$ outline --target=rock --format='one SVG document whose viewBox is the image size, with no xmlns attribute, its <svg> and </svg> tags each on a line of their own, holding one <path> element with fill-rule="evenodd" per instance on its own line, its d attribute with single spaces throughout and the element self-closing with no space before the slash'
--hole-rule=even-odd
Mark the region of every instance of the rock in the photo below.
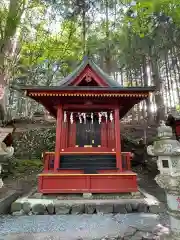
<svg viewBox="0 0 180 240">
<path fill-rule="evenodd" d="M 38 203 L 36 205 L 35 203 L 32 207 L 32 213 L 36 215 L 44 215 L 46 209 L 44 204 Z"/>
<path fill-rule="evenodd" d="M 119 213 L 123 214 L 127 213 L 127 211 L 125 205 L 120 203 L 116 203 L 115 205 L 114 203 L 114 208 L 113 212 L 115 213 Z"/>
<path fill-rule="evenodd" d="M 32 198 L 41 199 L 43 195 L 42 193 L 35 193 L 32 197 Z"/>
<path fill-rule="evenodd" d="M 158 214 L 161 213 L 165 212 L 165 204 L 161 203 L 157 203 L 157 204 L 150 205 L 149 208 L 150 213 Z"/>
<path fill-rule="evenodd" d="M 24 211 L 23 210 L 19 210 L 21 211 L 12 212 L 12 215 L 15 216 L 23 216 L 24 215 Z"/>
<path fill-rule="evenodd" d="M 135 234 L 136 230 L 137 232 L 136 228 L 131 227 L 129 226 L 124 234 L 124 237 L 129 237 Z"/>
<path fill-rule="evenodd" d="M 28 214 L 29 216 L 33 215 L 32 211 L 31 210 Z"/>
<path fill-rule="evenodd" d="M 53 204 L 51 203 L 50 203 L 46 205 L 47 212 L 50 214 L 54 214 L 55 212 L 55 208 Z"/>
<path fill-rule="evenodd" d="M 138 210 L 139 203 L 133 203 L 131 204 L 132 210 L 132 212 L 134 212 Z"/>
<path fill-rule="evenodd" d="M 131 196 L 134 198 L 140 198 L 141 197 L 141 193 L 139 191 L 137 192 L 131 192 Z"/>
<path fill-rule="evenodd" d="M 92 193 L 83 193 L 83 198 L 88 199 L 92 198 Z"/>
<path fill-rule="evenodd" d="M 131 204 L 127 203 L 129 204 L 125 204 L 125 207 L 127 211 L 127 213 L 132 213 L 132 208 Z"/>
<path fill-rule="evenodd" d="M 142 212 L 147 213 L 148 211 L 148 205 L 145 203 L 139 203 L 138 210 L 137 208 L 138 212 Z"/>
<path fill-rule="evenodd" d="M 162 236 L 168 236 L 166 235 L 170 234 L 170 231 L 169 227 L 161 226 L 162 225 L 158 225 L 153 229 L 152 233 L 155 235 Z"/>
<path fill-rule="evenodd" d="M 143 239 L 143 235 L 147 233 L 145 233 L 140 231 L 138 231 L 129 239 L 132 240 L 142 240 Z"/>
<path fill-rule="evenodd" d="M 134 240 L 154 240 L 156 236 L 151 233 L 148 232 L 138 231 L 129 239 Z"/>
<path fill-rule="evenodd" d="M 109 203 L 100 203 L 98 204 L 97 202 L 96 207 L 96 212 L 99 213 L 105 213 L 103 214 L 113 213 L 113 204 Z"/>
<path fill-rule="evenodd" d="M 71 211 L 71 205 L 67 204 L 60 203 L 56 202 L 55 205 L 55 213 L 58 215 L 69 214 Z"/>
<path fill-rule="evenodd" d="M 147 233 L 149 232 L 145 233 L 144 234 L 142 238 L 144 240 L 157 240 L 158 239 L 157 236 L 151 233 Z"/>
<path fill-rule="evenodd" d="M 90 214 L 91 214 L 95 213 L 96 209 L 96 204 L 94 203 L 95 204 L 91 203 L 87 203 L 86 205 L 85 203 L 85 213 Z"/>
<path fill-rule="evenodd" d="M 11 206 L 11 213 L 16 212 L 17 212 L 21 211 L 22 207 L 22 203 L 17 201 L 16 201 L 12 203 Z"/>
<path fill-rule="evenodd" d="M 28 202 L 24 202 L 22 208 L 25 214 L 29 214 L 30 213 L 32 208 L 31 209 L 31 204 Z"/>
<path fill-rule="evenodd" d="M 83 214 L 85 211 L 85 205 L 83 204 L 73 204 L 71 208 L 71 214 Z"/>
</svg>

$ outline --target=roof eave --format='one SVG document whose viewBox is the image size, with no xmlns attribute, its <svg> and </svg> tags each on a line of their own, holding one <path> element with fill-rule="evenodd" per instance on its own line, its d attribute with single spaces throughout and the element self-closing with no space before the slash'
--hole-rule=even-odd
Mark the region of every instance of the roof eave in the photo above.
<svg viewBox="0 0 180 240">
<path fill-rule="evenodd" d="M 19 88 L 19 90 L 24 91 L 49 91 L 47 92 L 54 91 L 67 91 L 71 90 L 76 91 L 113 91 L 111 92 L 115 91 L 130 92 L 142 92 L 140 91 L 147 92 L 154 92 L 155 90 L 155 86 L 143 87 L 88 87 L 90 88 L 84 87 L 67 87 L 49 86 L 51 87 L 43 86 L 38 86 L 40 87 L 34 86 L 23 86 Z"/>
</svg>

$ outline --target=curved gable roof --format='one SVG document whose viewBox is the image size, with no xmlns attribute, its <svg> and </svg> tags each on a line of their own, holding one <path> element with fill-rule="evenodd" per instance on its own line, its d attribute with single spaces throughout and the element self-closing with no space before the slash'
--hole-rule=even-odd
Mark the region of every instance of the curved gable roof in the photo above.
<svg viewBox="0 0 180 240">
<path fill-rule="evenodd" d="M 91 60 L 86 57 L 85 57 L 80 65 L 70 74 L 59 82 L 59 86 L 68 86 L 73 82 L 75 78 L 79 76 L 82 71 L 88 66 L 100 77 L 107 83 L 108 87 L 121 87 L 121 85 L 110 76 L 106 73 L 98 66 Z"/>
</svg>

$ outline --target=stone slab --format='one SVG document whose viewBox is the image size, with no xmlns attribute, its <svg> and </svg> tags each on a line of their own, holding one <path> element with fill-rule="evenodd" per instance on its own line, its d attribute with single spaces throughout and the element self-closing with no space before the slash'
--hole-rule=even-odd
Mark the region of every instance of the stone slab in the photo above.
<svg viewBox="0 0 180 240">
<path fill-rule="evenodd" d="M 58 215 L 70 214 L 71 210 L 71 205 L 65 202 L 61 203 L 58 202 L 60 201 L 56 201 L 54 205 L 55 207 L 55 213 Z"/>
<path fill-rule="evenodd" d="M 80 200 L 87 199 L 97 199 L 95 200 L 102 199 L 139 199 L 144 198 L 144 195 L 138 191 L 139 192 L 125 193 L 105 193 L 107 194 L 99 193 L 94 194 L 92 193 L 78 193 L 74 194 L 70 193 L 64 194 L 44 194 L 37 192 L 37 190 L 33 193 L 29 194 L 29 198 L 35 198 L 48 199 L 69 200 L 73 200 L 82 199 Z"/>
<path fill-rule="evenodd" d="M 50 214 L 54 214 L 55 212 L 55 206 L 51 203 L 50 203 L 46 205 L 46 209 L 49 215 Z"/>
<path fill-rule="evenodd" d="M 145 200 L 143 199 L 78 199 L 66 200 L 42 199 L 28 198 L 25 197 L 17 199 L 17 201 L 22 203 L 24 202 L 28 202 L 32 204 L 32 205 L 40 203 L 46 204 L 53 203 L 53 204 L 58 202 L 60 204 L 68 203 L 69 205 L 78 204 L 95 204 L 93 203 L 102 204 L 106 204 L 110 203 L 114 204 L 116 203 L 127 204 L 144 203 L 145 203 Z"/>
<path fill-rule="evenodd" d="M 31 207 L 32 210 L 34 206 L 39 205 L 44 205 L 46 210 L 48 205 L 54 206 L 55 210 L 55 211 L 52 210 L 51 213 L 58 214 L 77 214 L 90 213 L 88 214 L 97 213 L 122 213 L 142 212 L 147 213 L 145 212 L 158 213 L 163 213 L 165 208 L 161 206 L 163 204 L 153 200 L 145 198 L 146 199 L 73 199 L 69 200 L 47 199 L 39 199 L 33 198 L 23 197 L 18 199 L 17 199 L 15 203 L 13 203 L 11 208 L 13 213 L 14 212 L 20 211 L 19 206 L 23 206 L 25 202 L 27 204 L 28 203 Z M 87 207 L 85 206 L 92 206 L 91 210 Z"/>
</svg>

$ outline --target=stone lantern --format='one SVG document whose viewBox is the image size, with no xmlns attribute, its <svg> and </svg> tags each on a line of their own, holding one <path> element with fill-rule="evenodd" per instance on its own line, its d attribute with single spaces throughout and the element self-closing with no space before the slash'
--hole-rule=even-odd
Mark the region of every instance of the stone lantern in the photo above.
<svg viewBox="0 0 180 240">
<path fill-rule="evenodd" d="M 172 128 L 168 126 L 167 127 L 163 121 L 158 129 L 158 137 L 152 146 L 148 146 L 147 151 L 149 155 L 156 156 L 158 157 L 157 162 L 158 169 L 160 173 L 155 179 L 158 185 L 165 190 L 167 198 L 168 212 L 170 220 L 171 233 L 168 239 L 180 240 L 180 142 L 174 139 L 173 138 Z"/>
<path fill-rule="evenodd" d="M 1 177 L 2 165 L 6 160 L 8 158 L 12 156 L 13 156 L 14 152 L 14 148 L 11 146 L 6 146 L 5 142 L 3 142 L 5 138 L 6 138 L 8 134 L 12 133 L 13 129 L 7 128 L 0 128 L 0 188 L 4 187 L 3 186 L 3 182 Z"/>
</svg>

